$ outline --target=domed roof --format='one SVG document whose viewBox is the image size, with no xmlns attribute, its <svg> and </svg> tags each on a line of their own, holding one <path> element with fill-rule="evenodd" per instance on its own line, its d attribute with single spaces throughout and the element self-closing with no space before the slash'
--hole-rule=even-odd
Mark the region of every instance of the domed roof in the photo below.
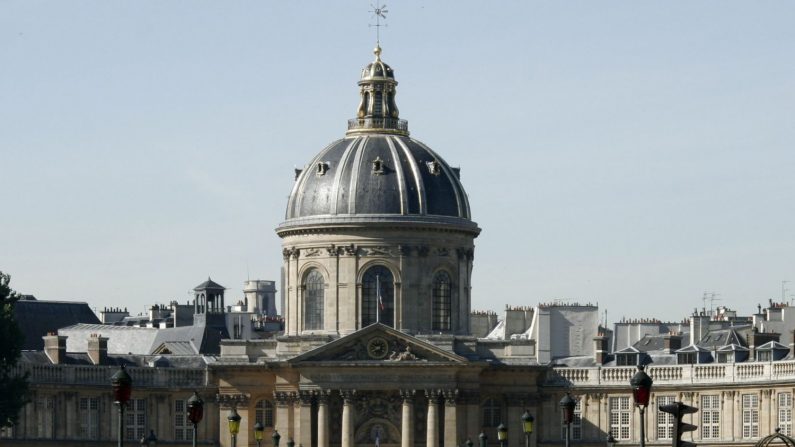
<svg viewBox="0 0 795 447">
<path fill-rule="evenodd" d="M 345 138 L 333 142 L 312 159 L 305 169 L 296 171 L 296 181 L 288 202 L 285 221 L 278 227 L 277 232 L 308 225 L 328 225 L 370 223 L 441 225 L 477 234 L 480 228 L 472 221 L 467 197 L 459 178 L 459 170 L 451 167 L 437 154 L 421 142 L 409 137 L 407 121 L 399 119 L 395 102 L 396 86 L 393 70 L 380 59 L 381 47 L 374 49 L 375 60 L 364 68 L 359 84 L 361 98 L 356 118 L 349 121 Z"/>
</svg>

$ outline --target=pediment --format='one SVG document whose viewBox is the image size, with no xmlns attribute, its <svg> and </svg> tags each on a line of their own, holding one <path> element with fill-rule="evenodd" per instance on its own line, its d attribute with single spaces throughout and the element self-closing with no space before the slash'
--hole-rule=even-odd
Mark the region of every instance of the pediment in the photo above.
<svg viewBox="0 0 795 447">
<path fill-rule="evenodd" d="M 463 363 L 468 362 L 465 358 L 379 323 L 375 323 L 360 330 L 290 359 L 289 363 L 329 362 L 354 363 L 402 364 L 407 363 L 418 364 L 431 362 L 454 363 Z"/>
</svg>

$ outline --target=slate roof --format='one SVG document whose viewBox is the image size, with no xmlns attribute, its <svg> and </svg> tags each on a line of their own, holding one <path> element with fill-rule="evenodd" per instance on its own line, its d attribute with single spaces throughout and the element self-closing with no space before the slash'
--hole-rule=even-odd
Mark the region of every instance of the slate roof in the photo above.
<svg viewBox="0 0 795 447">
<path fill-rule="evenodd" d="M 41 350 L 45 347 L 42 337 L 61 328 L 74 325 L 79 323 L 96 324 L 101 322 L 85 302 L 54 301 L 38 300 L 25 300 L 16 302 L 14 309 L 15 317 L 24 336 L 22 350 Z"/>
<path fill-rule="evenodd" d="M 202 283 L 194 288 L 194 291 L 208 290 L 225 290 L 225 287 L 224 287 L 217 283 L 213 281 L 208 277 L 208 280 Z"/>
</svg>

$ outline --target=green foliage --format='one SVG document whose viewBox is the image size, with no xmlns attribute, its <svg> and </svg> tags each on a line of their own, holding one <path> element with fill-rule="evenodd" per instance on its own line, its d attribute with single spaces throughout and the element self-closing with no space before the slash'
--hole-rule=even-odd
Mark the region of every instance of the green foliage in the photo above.
<svg viewBox="0 0 795 447">
<path fill-rule="evenodd" d="M 0 271 L 0 426 L 10 426 L 16 424 L 20 408 L 27 402 L 28 394 L 28 388 L 27 375 L 17 375 L 14 368 L 21 354 L 21 348 L 23 341 L 23 335 L 14 319 L 14 305 L 18 299 L 17 294 L 9 286 L 10 276 Z"/>
</svg>

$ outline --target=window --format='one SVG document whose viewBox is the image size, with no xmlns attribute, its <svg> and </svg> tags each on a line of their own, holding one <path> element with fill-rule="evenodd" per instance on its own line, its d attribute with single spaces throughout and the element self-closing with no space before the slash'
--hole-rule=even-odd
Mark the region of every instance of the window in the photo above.
<svg viewBox="0 0 795 447">
<path fill-rule="evenodd" d="M 79 419 L 80 423 L 78 436 L 82 439 L 98 439 L 99 409 L 99 398 L 95 397 L 89 398 L 79 398 Z"/>
<path fill-rule="evenodd" d="M 179 441 L 191 441 L 193 433 L 191 423 L 188 419 L 187 404 L 187 400 L 178 399 L 174 401 L 174 440 Z"/>
<path fill-rule="evenodd" d="M 621 396 L 619 397 L 610 397 L 609 401 L 610 421 L 610 427 L 611 433 L 616 440 L 631 440 L 631 434 L 630 418 L 631 414 L 630 399 L 628 396 Z"/>
<path fill-rule="evenodd" d="M 757 361 L 770 361 L 772 358 L 772 351 L 757 351 Z"/>
<path fill-rule="evenodd" d="M 792 436 L 792 393 L 787 392 L 783 392 L 777 394 L 778 414 L 778 426 L 781 430 L 781 433 L 787 436 Z"/>
<path fill-rule="evenodd" d="M 616 354 L 616 366 L 633 366 L 638 365 L 638 359 L 637 361 L 638 355 L 635 353 Z"/>
<path fill-rule="evenodd" d="M 131 399 L 125 412 L 126 421 L 125 422 L 125 438 L 129 440 L 138 440 L 146 435 L 146 399 Z"/>
<path fill-rule="evenodd" d="M 378 322 L 388 326 L 394 326 L 394 281 L 393 276 L 390 270 L 383 266 L 374 266 L 366 271 L 363 278 L 362 285 L 362 326 L 366 326 Z"/>
<path fill-rule="evenodd" d="M 494 399 L 489 398 L 485 401 L 483 405 L 483 427 L 498 427 L 502 420 L 501 411 L 501 407 L 498 402 Z"/>
<path fill-rule="evenodd" d="M 690 353 L 679 353 L 677 357 L 677 360 L 678 364 L 697 364 L 697 353 L 693 352 L 688 352 Z"/>
<path fill-rule="evenodd" d="M 572 440 L 582 440 L 582 408 L 581 399 L 577 399 L 574 411 L 572 423 L 570 427 L 571 431 L 570 438 Z M 563 422 L 563 415 L 561 412 L 561 439 L 565 441 L 566 431 L 566 426 Z"/>
<path fill-rule="evenodd" d="M 433 284 L 432 299 L 433 315 L 432 320 L 432 329 L 436 331 L 447 331 L 451 330 L 452 285 L 450 277 L 447 272 L 441 271 L 434 276 Z"/>
<path fill-rule="evenodd" d="M 756 438 L 759 437 L 759 394 L 742 394 L 742 435 L 744 439 Z"/>
<path fill-rule="evenodd" d="M 656 396 L 657 409 L 656 414 L 657 439 L 662 440 L 673 439 L 673 427 L 674 419 L 673 415 L 659 410 L 659 406 L 673 403 L 675 398 L 674 396 Z"/>
<path fill-rule="evenodd" d="M 720 439 L 720 395 L 701 395 L 701 408 L 702 422 L 701 426 L 702 434 L 702 439 Z"/>
<path fill-rule="evenodd" d="M 54 399 L 51 397 L 38 397 L 35 402 L 36 437 L 41 438 L 50 439 L 54 438 L 55 417 L 54 408 Z"/>
<path fill-rule="evenodd" d="M 266 428 L 274 426 L 273 411 L 273 405 L 270 401 L 266 400 L 261 400 L 256 403 L 255 410 L 255 423 L 258 422 L 262 424 Z"/>
<path fill-rule="evenodd" d="M 323 276 L 316 268 L 309 271 L 304 280 L 304 301 L 305 305 L 304 322 L 304 329 L 311 330 L 323 329 L 324 295 L 325 288 Z"/>
<path fill-rule="evenodd" d="M 14 428 L 10 426 L 2 426 L 4 427 L 0 427 L 0 438 L 5 438 L 9 439 L 10 438 L 14 438 Z"/>
</svg>

